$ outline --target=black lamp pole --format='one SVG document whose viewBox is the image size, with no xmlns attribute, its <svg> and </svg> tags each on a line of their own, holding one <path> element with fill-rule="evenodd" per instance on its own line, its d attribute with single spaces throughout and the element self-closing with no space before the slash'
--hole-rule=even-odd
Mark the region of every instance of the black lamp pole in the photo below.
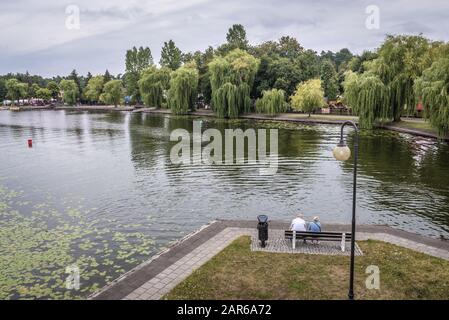
<svg viewBox="0 0 449 320">
<path fill-rule="evenodd" d="M 352 216 L 352 226 L 351 249 L 350 274 L 350 278 L 348 298 L 353 301 L 354 297 L 354 276 L 355 254 L 355 245 L 356 223 L 356 197 L 357 175 L 358 147 L 359 134 L 357 125 L 352 121 L 345 121 L 341 127 L 341 134 L 339 146 L 344 146 L 345 144 L 343 136 L 345 125 L 351 125 L 355 129 L 354 150 L 354 158 L 353 181 L 353 193 Z"/>
</svg>

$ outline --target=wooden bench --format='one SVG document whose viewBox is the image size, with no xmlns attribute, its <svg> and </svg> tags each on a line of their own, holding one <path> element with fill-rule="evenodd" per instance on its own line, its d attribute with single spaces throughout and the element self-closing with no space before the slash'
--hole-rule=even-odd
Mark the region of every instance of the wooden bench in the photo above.
<svg viewBox="0 0 449 320">
<path fill-rule="evenodd" d="M 297 248 L 296 247 L 296 240 L 302 240 L 337 241 L 341 241 L 341 248 L 342 252 L 345 252 L 346 242 L 351 241 L 352 237 L 352 233 L 332 232 L 303 232 L 287 230 L 285 232 L 285 239 L 291 240 L 293 249 Z"/>
</svg>

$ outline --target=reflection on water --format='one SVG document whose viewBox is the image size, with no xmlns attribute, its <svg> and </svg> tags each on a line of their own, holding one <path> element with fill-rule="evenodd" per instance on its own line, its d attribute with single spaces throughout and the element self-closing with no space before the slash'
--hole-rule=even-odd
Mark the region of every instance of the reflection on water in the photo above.
<svg viewBox="0 0 449 320">
<path fill-rule="evenodd" d="M 216 128 L 223 132 L 226 128 L 279 128 L 279 169 L 275 176 L 260 176 L 258 165 L 172 165 L 169 160 L 170 148 L 175 144 L 169 141 L 170 131 L 180 128 L 192 130 L 193 118 L 124 113 L 82 113 L 59 111 L 10 112 L 3 110 L 0 114 L 0 186 L 3 190 L 0 205 L 2 237 L 13 235 L 13 224 L 26 225 L 30 234 L 46 228 L 51 233 L 50 242 L 70 233 L 64 250 L 70 252 L 54 268 L 62 278 L 66 263 L 94 257 L 96 262 L 85 265 L 91 274 L 84 282 L 90 285 L 83 293 L 71 293 L 82 296 L 93 290 L 93 285 L 103 285 L 107 277 L 112 278 L 189 232 L 216 218 L 235 218 L 254 219 L 259 214 L 268 214 L 271 219 L 290 219 L 299 209 L 309 217 L 319 215 L 324 224 L 333 222 L 350 223 L 352 188 L 352 162 L 335 162 L 330 151 L 338 141 L 339 126 L 311 125 L 234 120 L 230 121 L 202 118 L 202 129 Z M 449 149 L 447 144 L 393 132 L 376 130 L 361 133 L 360 142 L 358 204 L 358 222 L 387 224 L 398 228 L 436 237 L 449 235 Z M 1 283 L 0 293 L 22 281 L 22 291 L 35 285 L 33 276 L 10 283 Z M 14 240 L 25 242 L 21 247 L 24 252 L 33 252 L 34 248 L 26 246 L 32 238 L 24 235 Z M 29 295 L 53 296 L 48 291 L 35 289 Z M 125 254 L 129 245 L 144 248 L 129 255 Z M 15 269 L 0 276 L 10 275 L 21 271 L 26 266 L 16 265 Z M 43 268 L 44 260 L 29 262 L 36 268 Z M 104 246 L 122 249 L 120 254 L 111 253 Z M 74 206 L 76 202 L 77 220 L 70 216 Z M 33 149 L 28 149 L 26 143 L 29 138 L 33 139 Z M 352 133 L 348 143 L 352 145 Z M 126 234 L 134 235 L 126 240 Z M 24 296 L 15 292 L 15 297 Z"/>
</svg>

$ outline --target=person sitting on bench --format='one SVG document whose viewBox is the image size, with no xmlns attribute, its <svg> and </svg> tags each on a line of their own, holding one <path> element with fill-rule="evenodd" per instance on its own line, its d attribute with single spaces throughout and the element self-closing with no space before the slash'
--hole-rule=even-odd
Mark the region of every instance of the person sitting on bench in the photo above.
<svg viewBox="0 0 449 320">
<path fill-rule="evenodd" d="M 308 230 L 306 231 L 318 233 L 321 232 L 321 224 L 318 216 L 316 216 L 312 219 L 314 220 L 308 224 Z M 316 244 L 320 243 L 317 241 L 319 240 L 315 240 L 311 242 L 313 243 L 315 241 Z"/>
<path fill-rule="evenodd" d="M 293 218 L 290 229 L 292 231 L 303 232 L 307 230 L 307 227 L 306 222 L 304 219 L 303 213 L 302 215 L 300 212 L 294 220 Z M 306 243 L 306 240 L 304 240 L 304 243 Z"/>
<path fill-rule="evenodd" d="M 313 232 L 321 232 L 321 224 L 318 216 L 315 216 L 313 219 L 313 221 L 309 223 L 308 227 L 308 231 Z"/>
<path fill-rule="evenodd" d="M 293 218 L 291 225 L 290 230 L 295 231 L 305 231 L 307 230 L 306 225 L 306 221 L 305 223 L 304 217 L 300 212 L 294 220 Z"/>
</svg>

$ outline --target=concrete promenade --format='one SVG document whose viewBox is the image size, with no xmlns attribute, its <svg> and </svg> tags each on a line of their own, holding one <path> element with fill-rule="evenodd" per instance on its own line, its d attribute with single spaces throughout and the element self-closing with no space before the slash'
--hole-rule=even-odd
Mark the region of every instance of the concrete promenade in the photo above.
<svg viewBox="0 0 449 320">
<path fill-rule="evenodd" d="M 244 220 L 220 220 L 215 221 L 184 238 L 165 251 L 153 257 L 125 274 L 94 294 L 89 298 L 103 300 L 133 299 L 142 300 L 156 300 L 161 298 L 186 278 L 194 271 L 222 250 L 238 237 L 246 235 L 254 237 L 256 230 L 256 222 Z M 449 261 L 449 241 L 429 238 L 385 226 L 375 225 L 362 225 L 357 228 L 357 241 L 369 239 L 383 241 L 441 258 Z M 288 228 L 289 223 L 278 221 L 270 221 L 270 230 L 277 233 Z M 325 225 L 325 231 L 339 231 L 350 232 L 350 225 Z"/>
</svg>

